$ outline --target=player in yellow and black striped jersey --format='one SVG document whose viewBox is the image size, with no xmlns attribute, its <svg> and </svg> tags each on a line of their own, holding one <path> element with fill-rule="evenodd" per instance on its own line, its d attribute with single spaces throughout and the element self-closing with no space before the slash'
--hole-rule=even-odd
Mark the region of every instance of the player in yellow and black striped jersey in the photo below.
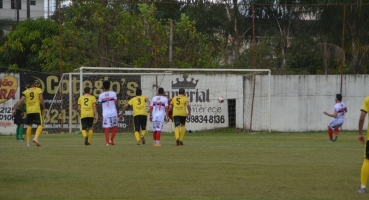
<svg viewBox="0 0 369 200">
<path fill-rule="evenodd" d="M 361 108 L 361 112 L 359 122 L 359 133 L 358 138 L 360 143 L 365 145 L 364 150 L 364 159 L 361 170 L 361 184 L 360 188 L 355 192 L 359 193 L 366 193 L 366 185 L 368 181 L 369 175 L 369 128 L 368 128 L 366 136 L 366 141 L 364 136 L 363 135 L 363 128 L 366 116 L 369 111 L 369 96 L 367 96 L 364 100 Z"/>
<path fill-rule="evenodd" d="M 171 101 L 169 110 L 173 112 L 173 119 L 175 128 L 175 132 L 176 146 L 183 145 L 184 136 L 186 130 L 185 126 L 186 120 L 191 114 L 191 107 L 189 103 L 188 99 L 185 95 L 185 90 L 182 88 L 179 89 L 179 93 L 177 96 L 173 97 Z"/>
<path fill-rule="evenodd" d="M 142 90 L 138 87 L 136 90 L 136 97 L 130 99 L 128 103 L 123 107 L 122 112 L 122 116 L 119 116 L 122 118 L 124 114 L 126 109 L 130 106 L 132 107 L 133 112 L 134 132 L 137 144 L 139 146 L 141 141 L 143 145 L 144 143 L 145 145 L 145 140 L 144 136 L 146 135 L 147 115 L 148 117 L 147 107 L 151 106 L 150 105 L 150 101 L 147 97 L 142 95 Z M 140 133 L 140 129 L 141 131 L 141 136 Z"/>
<path fill-rule="evenodd" d="M 83 136 L 85 140 L 85 145 L 90 145 L 91 143 L 92 138 L 93 134 L 93 123 L 97 123 L 97 115 L 96 102 L 96 97 L 91 95 L 91 90 L 89 87 L 85 87 L 87 88 L 84 88 L 84 95 L 79 97 L 78 102 L 78 110 L 80 113 L 82 131 L 81 131 Z M 87 136 L 87 132 L 88 130 L 88 134 Z"/>
<path fill-rule="evenodd" d="M 33 140 L 33 141 L 37 146 L 41 146 L 38 140 L 38 139 L 42 132 L 43 128 L 43 120 L 42 113 L 46 114 L 47 111 L 45 105 L 42 93 L 42 91 L 40 88 L 36 87 L 36 83 L 34 79 L 29 82 L 29 88 L 23 91 L 23 95 L 17 104 L 14 106 L 13 115 L 14 116 L 16 111 L 18 107 L 22 106 L 24 100 L 26 101 L 26 105 L 27 121 L 26 119 L 27 128 L 26 132 L 27 138 L 27 146 L 29 146 L 29 142 L 31 138 L 32 128 L 32 124 L 37 124 L 37 127 L 35 136 Z M 41 113 L 40 105 L 41 105 L 43 109 Z"/>
</svg>

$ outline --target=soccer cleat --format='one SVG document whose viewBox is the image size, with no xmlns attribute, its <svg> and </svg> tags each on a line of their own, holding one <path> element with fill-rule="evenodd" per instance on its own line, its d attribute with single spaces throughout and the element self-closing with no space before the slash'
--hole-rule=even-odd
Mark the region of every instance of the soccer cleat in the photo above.
<svg viewBox="0 0 369 200">
<path fill-rule="evenodd" d="M 156 144 L 153 146 L 159 147 L 163 145 L 160 144 Z"/>
<path fill-rule="evenodd" d="M 355 192 L 358 193 L 366 193 L 366 188 L 357 188 L 359 189 Z"/>
<path fill-rule="evenodd" d="M 145 140 L 144 136 L 142 136 L 140 137 L 143 145 L 145 144 Z"/>
<path fill-rule="evenodd" d="M 29 145 L 31 144 L 27 143 L 27 147 L 31 146 Z"/>
<path fill-rule="evenodd" d="M 176 145 L 179 146 L 179 139 L 176 139 Z"/>
<path fill-rule="evenodd" d="M 335 135 L 332 141 L 333 142 L 334 142 L 338 139 L 338 135 Z"/>
<path fill-rule="evenodd" d="M 33 144 L 34 142 L 37 146 L 41 146 L 38 140 L 37 139 L 33 139 Z"/>
<path fill-rule="evenodd" d="M 109 140 L 109 144 L 111 145 L 115 145 L 114 141 L 113 140 Z"/>
<path fill-rule="evenodd" d="M 106 146 L 109 146 L 111 144 L 107 143 L 106 142 Z"/>
<path fill-rule="evenodd" d="M 332 140 L 328 140 L 327 142 L 332 142 Z"/>
<path fill-rule="evenodd" d="M 22 138 L 20 139 L 18 140 L 20 141 L 24 141 L 24 139 Z"/>
<path fill-rule="evenodd" d="M 183 145 L 183 141 L 179 141 L 179 144 L 182 145 Z"/>
<path fill-rule="evenodd" d="M 88 141 L 88 137 L 85 137 L 85 145 L 89 145 Z"/>
<path fill-rule="evenodd" d="M 137 145 L 140 145 L 140 142 L 137 142 Z"/>
</svg>

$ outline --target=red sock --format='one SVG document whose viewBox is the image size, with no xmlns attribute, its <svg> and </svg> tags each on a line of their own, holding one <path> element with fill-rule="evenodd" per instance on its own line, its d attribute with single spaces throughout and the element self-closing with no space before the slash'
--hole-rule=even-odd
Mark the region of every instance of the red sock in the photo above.
<svg viewBox="0 0 369 200">
<path fill-rule="evenodd" d="M 160 141 L 158 140 L 160 140 L 161 132 L 162 131 L 156 131 L 156 140 Z"/>
<path fill-rule="evenodd" d="M 154 131 L 153 134 L 153 139 L 155 142 L 156 138 L 156 131 Z"/>
<path fill-rule="evenodd" d="M 109 141 L 109 133 L 110 129 L 109 128 L 105 128 L 105 129 L 104 133 L 105 131 L 105 135 L 106 143 L 110 142 Z"/>
<path fill-rule="evenodd" d="M 116 135 L 118 128 L 116 125 L 114 128 L 113 126 L 111 139 L 113 141 Z"/>
<path fill-rule="evenodd" d="M 328 131 L 329 136 L 330 140 L 333 140 L 333 133 L 332 129 L 329 128 Z"/>
<path fill-rule="evenodd" d="M 334 129 L 334 134 L 337 135 L 338 135 L 339 131 L 338 129 Z"/>
</svg>

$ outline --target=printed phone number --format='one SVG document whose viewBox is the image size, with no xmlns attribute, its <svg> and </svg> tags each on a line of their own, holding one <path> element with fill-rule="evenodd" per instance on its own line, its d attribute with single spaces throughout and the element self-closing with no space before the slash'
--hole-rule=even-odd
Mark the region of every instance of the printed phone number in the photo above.
<svg viewBox="0 0 369 200">
<path fill-rule="evenodd" d="M 187 122 L 190 123 L 225 123 L 225 117 L 222 115 L 193 115 L 188 118 L 187 117 Z"/>
<path fill-rule="evenodd" d="M 13 107 L 1 107 L 0 110 L 0 120 L 13 120 L 12 111 L 13 111 Z"/>
</svg>

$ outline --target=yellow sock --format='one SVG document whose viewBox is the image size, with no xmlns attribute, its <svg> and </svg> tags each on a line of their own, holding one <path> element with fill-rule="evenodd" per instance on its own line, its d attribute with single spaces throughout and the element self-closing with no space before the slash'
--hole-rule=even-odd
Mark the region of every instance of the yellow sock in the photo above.
<svg viewBox="0 0 369 200">
<path fill-rule="evenodd" d="M 364 159 L 364 160 L 361 170 L 361 184 L 362 186 L 367 184 L 368 179 L 369 175 L 369 161 L 368 159 Z"/>
<path fill-rule="evenodd" d="M 36 130 L 35 138 L 36 137 L 37 138 L 41 135 L 43 128 L 43 126 L 41 125 L 39 125 Z"/>
<path fill-rule="evenodd" d="M 142 136 L 145 136 L 146 134 L 146 130 L 142 130 Z"/>
<path fill-rule="evenodd" d="M 180 134 L 179 137 L 180 141 L 183 141 L 184 140 L 185 130 L 186 132 L 185 126 L 181 126 Z"/>
<path fill-rule="evenodd" d="M 32 129 L 32 125 L 28 125 L 26 131 L 27 142 L 28 141 L 32 140 L 31 139 Z"/>
<path fill-rule="evenodd" d="M 140 140 L 140 136 L 138 131 L 136 131 L 134 132 L 136 140 L 138 143 Z"/>
<path fill-rule="evenodd" d="M 179 139 L 179 134 L 180 136 L 179 131 L 179 127 L 175 127 L 175 132 L 174 130 L 176 140 Z"/>
<path fill-rule="evenodd" d="M 88 133 L 88 143 L 91 143 L 92 138 L 93 134 L 93 130 L 91 128 Z"/>
<path fill-rule="evenodd" d="M 81 132 L 84 138 L 88 135 L 87 134 L 86 130 L 82 130 Z"/>
</svg>

